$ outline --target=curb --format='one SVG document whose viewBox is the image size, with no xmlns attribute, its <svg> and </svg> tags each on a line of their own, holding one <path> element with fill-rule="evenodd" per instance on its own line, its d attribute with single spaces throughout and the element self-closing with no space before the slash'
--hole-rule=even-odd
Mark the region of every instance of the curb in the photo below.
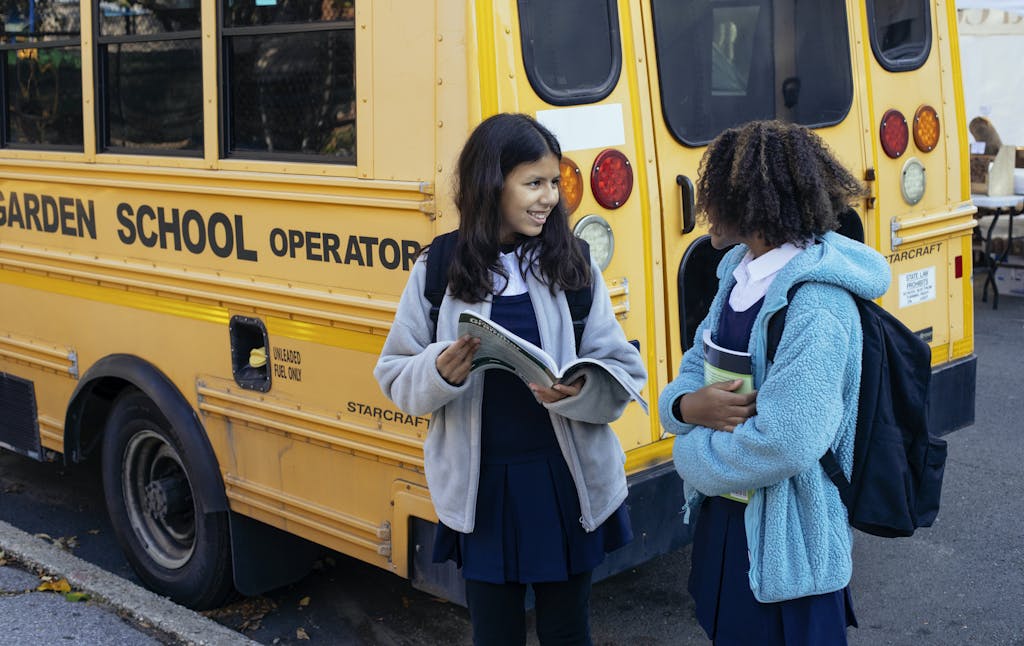
<svg viewBox="0 0 1024 646">
<path fill-rule="evenodd" d="M 191 646 L 258 646 L 258 643 L 208 618 L 102 569 L 0 520 L 0 548 L 23 563 L 63 577 L 75 588 L 88 592 L 130 617 L 174 637 Z"/>
</svg>

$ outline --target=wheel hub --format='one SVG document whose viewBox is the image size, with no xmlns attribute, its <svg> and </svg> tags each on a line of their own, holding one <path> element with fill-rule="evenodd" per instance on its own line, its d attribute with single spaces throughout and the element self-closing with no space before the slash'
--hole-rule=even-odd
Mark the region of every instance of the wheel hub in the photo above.
<svg viewBox="0 0 1024 646">
<path fill-rule="evenodd" d="M 190 505 L 190 492 L 187 481 L 180 477 L 171 476 L 153 480 L 144 486 L 144 509 L 149 516 L 155 520 L 165 522 L 168 516 L 180 513 L 187 510 Z"/>
<path fill-rule="evenodd" d="M 122 487 L 128 519 L 148 557 L 161 567 L 172 570 L 182 567 L 191 557 L 195 549 L 195 505 L 187 475 L 178 452 L 161 434 L 154 430 L 141 430 L 128 441 L 123 454 Z"/>
</svg>

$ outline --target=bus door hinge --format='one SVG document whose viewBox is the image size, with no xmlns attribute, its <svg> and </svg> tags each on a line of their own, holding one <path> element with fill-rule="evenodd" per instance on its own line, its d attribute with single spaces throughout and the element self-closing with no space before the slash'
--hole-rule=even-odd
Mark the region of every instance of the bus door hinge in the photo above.
<svg viewBox="0 0 1024 646">
<path fill-rule="evenodd" d="M 377 531 L 377 537 L 383 541 L 378 547 L 377 551 L 379 555 L 391 558 L 390 557 L 392 552 L 391 533 L 391 526 L 390 521 L 384 521 Z"/>
</svg>

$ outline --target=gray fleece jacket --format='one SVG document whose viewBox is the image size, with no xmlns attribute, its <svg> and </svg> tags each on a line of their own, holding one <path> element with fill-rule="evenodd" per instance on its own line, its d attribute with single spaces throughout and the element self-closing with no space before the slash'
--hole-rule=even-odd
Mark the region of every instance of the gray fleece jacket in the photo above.
<svg viewBox="0 0 1024 646">
<path fill-rule="evenodd" d="M 459 313 L 467 309 L 489 317 L 492 300 L 469 304 L 446 293 L 438 314 L 436 342 L 431 342 L 433 324 L 429 317 L 430 305 L 423 294 L 426 271 L 425 254 L 415 263 L 399 304 L 397 314 L 373 373 L 386 397 L 411 416 L 433 413 L 424 447 L 426 479 L 438 518 L 451 529 L 468 534 L 474 530 L 481 456 L 481 408 L 484 382 L 483 371 L 476 371 L 460 386 L 451 385 L 442 378 L 434 365 L 439 354 L 455 340 Z M 547 405 L 559 446 L 574 480 L 582 513 L 580 521 L 585 531 L 593 531 L 622 504 L 627 495 L 623 450 L 609 423 L 619 418 L 631 397 L 614 379 L 599 376 L 601 371 L 587 370 L 585 385 L 578 395 Z M 609 296 L 599 268 L 592 262 L 593 303 L 580 344 L 580 356 L 601 360 L 619 379 L 632 383 L 639 392 L 647 379 L 640 353 L 628 342 L 612 310 Z M 526 283 L 537 318 L 542 347 L 562 366 L 577 357 L 572 322 L 565 294 L 558 289 L 553 296 L 546 285 L 528 272 Z"/>
</svg>

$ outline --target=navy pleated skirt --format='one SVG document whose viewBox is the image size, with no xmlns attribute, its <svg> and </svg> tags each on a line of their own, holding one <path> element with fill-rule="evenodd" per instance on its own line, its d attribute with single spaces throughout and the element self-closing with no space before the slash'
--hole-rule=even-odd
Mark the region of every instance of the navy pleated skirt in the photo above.
<svg viewBox="0 0 1024 646">
<path fill-rule="evenodd" d="M 749 585 L 749 560 L 744 519 L 745 504 L 719 497 L 709 497 L 703 502 L 695 529 L 689 589 L 695 601 L 698 621 L 716 646 L 841 646 L 847 644 L 846 628 L 857 625 L 849 587 L 835 592 L 774 603 L 760 603 L 754 597 Z"/>
<path fill-rule="evenodd" d="M 514 462 L 482 464 L 475 528 L 472 533 L 462 534 L 440 524 L 435 537 L 434 562 L 454 560 L 462 570 L 463 578 L 491 583 L 519 582 L 524 583 L 563 581 L 574 575 L 592 570 L 601 563 L 605 555 L 632 540 L 632 530 L 624 504 L 595 531 L 588 533 L 581 526 L 579 500 L 568 468 L 560 452 Z"/>
</svg>

